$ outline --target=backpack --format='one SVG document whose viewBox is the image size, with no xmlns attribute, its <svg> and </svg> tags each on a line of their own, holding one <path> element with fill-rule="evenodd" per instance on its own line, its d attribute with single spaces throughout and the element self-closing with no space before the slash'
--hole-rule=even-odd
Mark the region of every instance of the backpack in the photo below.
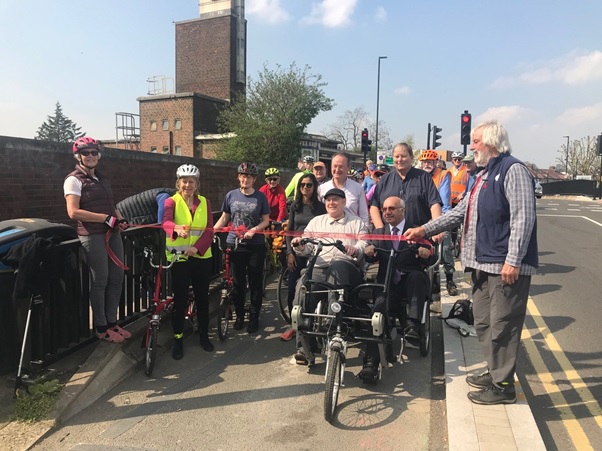
<svg viewBox="0 0 602 451">
<path fill-rule="evenodd" d="M 474 321 L 472 301 L 468 299 L 460 299 L 455 302 L 452 307 L 448 315 L 444 320 L 453 319 L 459 319 L 463 321 L 468 325 L 474 325 Z"/>
</svg>

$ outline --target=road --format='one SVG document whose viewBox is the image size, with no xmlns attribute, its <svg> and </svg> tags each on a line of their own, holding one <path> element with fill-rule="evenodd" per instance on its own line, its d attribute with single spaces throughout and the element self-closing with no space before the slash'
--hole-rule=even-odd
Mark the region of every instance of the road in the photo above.
<svg viewBox="0 0 602 451">
<path fill-rule="evenodd" d="M 35 450 L 197 450 L 318 449 L 322 450 L 359 449 L 395 450 L 400 449 L 444 449 L 447 438 L 443 376 L 441 321 L 433 321 L 433 352 L 426 358 L 420 356 L 418 349 L 405 349 L 405 362 L 387 369 L 378 387 L 365 386 L 355 376 L 361 368 L 358 346 L 352 346 L 345 374 L 345 386 L 341 391 L 335 421 L 330 425 L 323 418 L 324 376 L 325 364 L 320 361 L 311 371 L 293 361 L 294 342 L 283 343 L 278 337 L 285 325 L 279 317 L 272 283 L 261 320 L 262 333 L 252 336 L 234 331 L 224 344 L 215 339 L 216 352 L 210 355 L 202 351 L 195 336 L 186 337 L 184 359 L 175 362 L 168 353 L 161 354 L 151 380 L 139 371 L 36 446 Z"/>
<path fill-rule="evenodd" d="M 602 299 L 602 203 L 582 200 L 561 200 L 553 198 L 537 200 L 540 267 L 538 274 L 532 278 L 531 297 L 523 340 L 524 350 L 518 365 L 518 371 L 530 405 L 545 443 L 548 449 L 600 449 L 602 445 L 602 367 L 600 303 Z"/>
</svg>

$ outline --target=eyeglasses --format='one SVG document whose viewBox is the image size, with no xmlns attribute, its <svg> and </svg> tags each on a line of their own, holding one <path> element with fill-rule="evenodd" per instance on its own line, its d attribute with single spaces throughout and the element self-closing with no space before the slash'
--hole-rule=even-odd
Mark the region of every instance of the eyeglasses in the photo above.
<svg viewBox="0 0 602 451">
<path fill-rule="evenodd" d="M 300 183 L 300 187 L 303 188 L 311 188 L 315 185 L 312 183 Z"/>
<path fill-rule="evenodd" d="M 97 150 L 90 150 L 92 151 L 86 150 L 81 150 L 80 149 L 79 154 L 86 157 L 92 155 L 90 156 L 95 156 L 95 157 L 99 155 L 99 151 Z"/>
<path fill-rule="evenodd" d="M 381 210 L 383 212 L 394 211 L 400 209 L 400 210 L 404 208 L 400 207 L 382 207 Z"/>
<path fill-rule="evenodd" d="M 267 180 L 272 182 L 277 181 L 278 181 L 278 177 L 269 177 L 271 178 L 267 178 Z"/>
<path fill-rule="evenodd" d="M 461 158 L 452 158 L 453 161 L 460 161 L 463 159 Z"/>
</svg>

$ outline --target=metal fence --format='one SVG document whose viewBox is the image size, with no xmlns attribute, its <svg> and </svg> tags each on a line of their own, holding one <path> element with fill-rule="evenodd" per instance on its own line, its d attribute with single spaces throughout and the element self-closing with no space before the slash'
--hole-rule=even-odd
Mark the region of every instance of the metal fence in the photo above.
<svg viewBox="0 0 602 451">
<path fill-rule="evenodd" d="M 43 367 L 96 339 L 92 329 L 92 317 L 89 305 L 89 270 L 79 239 L 74 239 L 58 244 L 44 259 L 41 269 L 45 276 L 40 295 L 36 296 L 30 323 L 28 343 L 24 363 L 26 368 Z M 125 271 L 122 296 L 118 311 L 118 322 L 122 325 L 130 323 L 146 313 L 153 297 L 155 273 L 144 260 L 144 248 L 152 245 L 157 255 L 164 255 L 165 235 L 161 228 L 140 226 L 122 232 L 124 247 L 124 263 L 130 268 Z M 0 329 L 0 372 L 13 371 L 17 366 L 29 303 L 29 299 L 16 301 L 12 296 L 16 276 L 11 272 L 2 272 L 0 276 L 0 296 L 3 300 L 5 307 Z M 212 277 L 218 277 L 222 267 L 222 257 L 218 246 L 214 243 L 212 247 L 213 259 Z M 162 297 L 170 291 L 169 274 L 165 272 Z"/>
</svg>

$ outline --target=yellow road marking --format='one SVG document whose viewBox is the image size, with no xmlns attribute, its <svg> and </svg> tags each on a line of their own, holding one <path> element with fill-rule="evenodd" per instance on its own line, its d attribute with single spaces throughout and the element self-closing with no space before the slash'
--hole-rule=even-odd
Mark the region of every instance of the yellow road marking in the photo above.
<svg viewBox="0 0 602 451">
<path fill-rule="evenodd" d="M 562 421 L 576 449 L 593 449 L 586 435 L 574 414 L 571 407 L 567 402 L 561 390 L 555 382 L 555 378 L 549 371 L 537 349 L 530 332 L 527 328 L 523 328 L 522 339 L 538 377 L 549 396 Z M 598 425 L 602 428 L 602 409 L 565 355 L 556 339 L 550 331 L 531 297 L 529 297 L 528 306 L 529 313 L 534 320 L 538 330 L 547 346 L 560 365 L 568 381 L 576 391 Z"/>
</svg>

